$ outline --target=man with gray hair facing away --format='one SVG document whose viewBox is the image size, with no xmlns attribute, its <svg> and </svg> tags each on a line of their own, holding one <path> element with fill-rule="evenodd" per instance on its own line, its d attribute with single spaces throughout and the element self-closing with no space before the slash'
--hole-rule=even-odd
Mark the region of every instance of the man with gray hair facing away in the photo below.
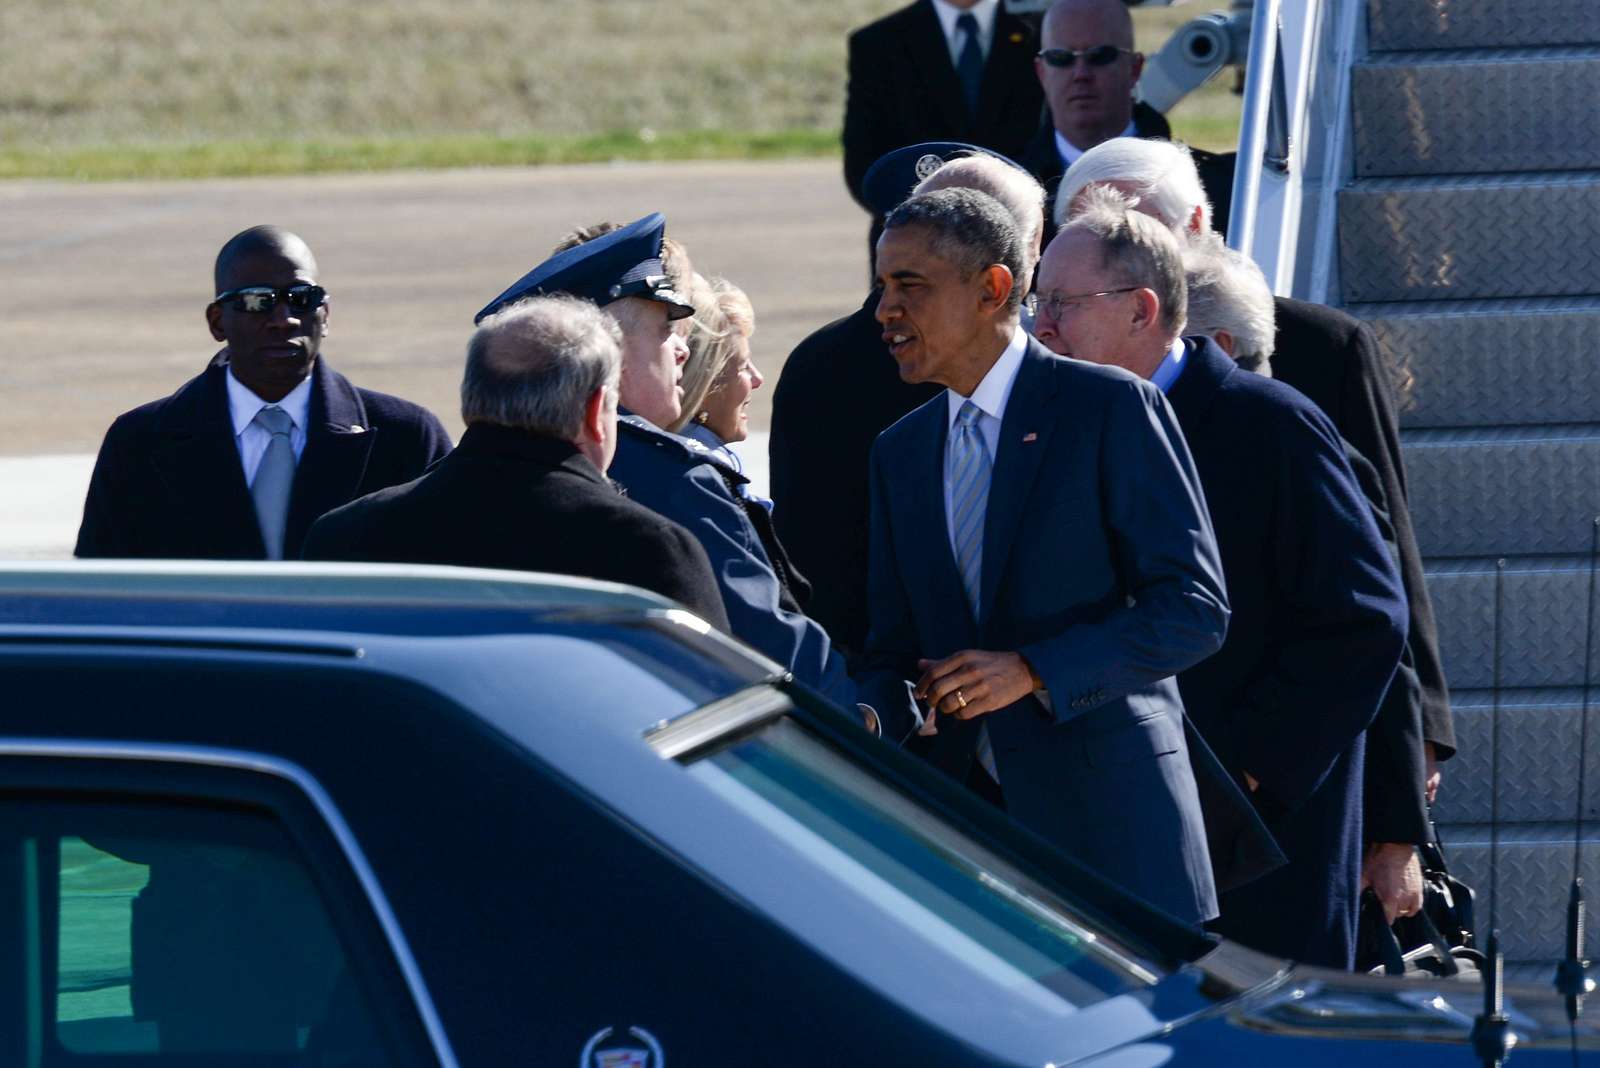
<svg viewBox="0 0 1600 1068">
<path fill-rule="evenodd" d="M 617 444 L 617 399 L 622 340 L 616 324 L 590 302 L 567 296 L 544 296 L 513 303 L 484 319 L 469 341 L 460 398 L 466 430 L 456 450 L 413 482 L 366 496 L 325 515 L 312 527 L 304 553 L 306 559 L 428 563 L 552 572 L 630 584 L 675 600 L 726 632 L 729 623 L 705 551 L 687 530 L 621 495 L 605 477 Z"/>
<path fill-rule="evenodd" d="M 1026 257 L 1014 218 L 993 198 L 970 189 L 948 189 L 911 198 L 891 212 L 878 245 L 878 323 L 903 379 L 947 388 L 880 435 L 871 457 L 870 628 L 859 681 L 882 717 L 886 738 L 916 738 L 934 765 L 979 792 L 998 793 L 1010 815 L 1122 889 L 1193 925 L 1215 917 L 1217 895 L 1174 675 L 1220 648 L 1229 611 L 1209 518 L 1184 442 L 1159 391 L 1123 371 L 1056 359 L 1020 328 L 1018 315 Z"/>
<path fill-rule="evenodd" d="M 1157 220 L 1133 210 L 1122 194 L 1097 186 L 1051 242 L 1041 262 L 1037 338 L 1056 353 L 1128 369 L 1157 386 L 1170 402 L 1192 454 L 1215 530 L 1232 612 L 1226 640 L 1217 653 L 1179 670 L 1177 682 L 1185 708 L 1225 765 L 1246 788 L 1289 859 L 1287 866 L 1222 895 L 1216 930 L 1255 949 L 1309 963 L 1349 969 L 1353 961 L 1361 863 L 1361 798 L 1365 734 L 1397 670 L 1405 640 L 1405 601 L 1396 567 L 1384 547 L 1331 422 L 1302 395 L 1274 381 L 1242 371 L 1208 338 L 1183 338 L 1188 292 L 1178 239 Z M 1126 457 L 1118 477 L 1137 483 L 1149 475 L 1139 457 Z"/>
</svg>

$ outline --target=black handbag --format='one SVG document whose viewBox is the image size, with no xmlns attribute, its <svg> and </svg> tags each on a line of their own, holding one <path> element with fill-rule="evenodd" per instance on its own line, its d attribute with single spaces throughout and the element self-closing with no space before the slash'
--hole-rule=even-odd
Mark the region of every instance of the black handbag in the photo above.
<svg viewBox="0 0 1600 1068">
<path fill-rule="evenodd" d="M 1423 906 L 1416 915 L 1398 918 L 1393 925 L 1385 923 L 1381 902 L 1370 888 L 1362 892 L 1357 939 L 1356 970 L 1388 975 L 1448 977 L 1456 976 L 1475 977 L 1485 960 L 1475 946 L 1474 893 L 1470 887 L 1450 874 L 1435 830 L 1430 826 L 1433 840 L 1419 847 L 1423 881 Z"/>
</svg>

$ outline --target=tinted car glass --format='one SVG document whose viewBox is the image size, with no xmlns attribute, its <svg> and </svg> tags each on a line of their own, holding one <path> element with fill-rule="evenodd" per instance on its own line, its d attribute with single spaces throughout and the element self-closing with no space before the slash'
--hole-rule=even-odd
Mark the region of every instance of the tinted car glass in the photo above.
<svg viewBox="0 0 1600 1068">
<path fill-rule="evenodd" d="M 907 927 L 995 983 L 1011 987 L 1025 984 L 1075 1010 L 1150 985 L 1159 978 L 1155 968 L 1084 923 L 1065 902 L 975 840 L 949 826 L 814 735 L 794 719 L 782 715 L 710 748 L 680 756 L 691 775 L 771 834 L 795 844 L 816 865 L 832 874 L 845 891 L 870 902 L 888 923 Z"/>
<path fill-rule="evenodd" d="M 0 822 L 19 832 L 25 891 L 26 956 L 32 963 L 28 1007 L 39 1040 L 31 1068 L 86 1063 L 110 1056 L 141 1065 L 189 1064 L 359 1067 L 402 1063 L 359 984 L 351 959 L 309 869 L 290 836 L 270 813 L 250 807 L 110 799 L 86 802 L 40 799 L 0 801 Z"/>
</svg>

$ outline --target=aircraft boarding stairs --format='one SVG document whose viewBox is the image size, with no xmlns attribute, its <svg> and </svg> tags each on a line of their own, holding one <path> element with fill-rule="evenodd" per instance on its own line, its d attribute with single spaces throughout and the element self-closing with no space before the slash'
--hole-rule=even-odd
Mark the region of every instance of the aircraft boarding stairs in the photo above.
<svg viewBox="0 0 1600 1068">
<path fill-rule="evenodd" d="M 1591 685 L 1600 671 L 1600 645 L 1589 626 L 1590 556 L 1600 492 L 1600 0 L 1366 0 L 1363 59 L 1358 14 L 1349 76 L 1346 178 L 1337 193 L 1337 253 L 1329 299 L 1371 324 L 1385 349 L 1396 385 L 1412 517 L 1426 563 L 1461 753 L 1446 765 L 1436 813 L 1451 868 L 1477 890 L 1478 926 L 1486 935 L 1489 910 L 1497 559 L 1505 559 L 1499 630 L 1499 926 L 1510 976 L 1548 981 L 1564 952 L 1565 910 L 1573 865 L 1587 635 Z M 1588 737 L 1584 874 L 1592 914 L 1600 905 L 1600 707 L 1595 707 Z"/>
</svg>

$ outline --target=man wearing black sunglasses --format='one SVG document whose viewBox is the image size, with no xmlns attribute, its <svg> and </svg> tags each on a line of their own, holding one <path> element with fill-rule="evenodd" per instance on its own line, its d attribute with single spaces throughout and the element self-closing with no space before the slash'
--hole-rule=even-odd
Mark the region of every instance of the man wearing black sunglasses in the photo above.
<svg viewBox="0 0 1600 1068">
<path fill-rule="evenodd" d="M 1124 0 L 1058 0 L 1045 13 L 1034 67 L 1047 103 L 1042 124 L 1019 159 L 1045 187 L 1051 200 L 1046 207 L 1046 221 L 1053 219 L 1054 191 L 1066 169 L 1088 150 L 1115 137 L 1171 138 L 1170 126 L 1160 113 L 1132 97 L 1144 64 L 1144 56 L 1134 50 L 1134 26 Z M 1195 151 L 1195 158 L 1212 200 L 1225 213 L 1232 179 L 1232 159 Z M 1047 223 L 1046 244 L 1055 228 Z M 1225 229 L 1226 215 L 1216 221 Z"/>
<path fill-rule="evenodd" d="M 353 386 L 319 358 L 329 316 L 329 296 L 317 282 L 317 263 L 303 239 L 275 227 L 255 226 L 225 243 L 215 262 L 213 298 L 204 310 L 212 338 L 225 344 L 206 370 L 170 396 L 123 414 L 108 431 L 92 477 L 76 549 L 78 557 L 253 559 L 296 558 L 310 524 L 326 511 L 381 488 L 409 481 L 450 450 L 445 430 L 431 413 L 406 401 Z"/>
</svg>

